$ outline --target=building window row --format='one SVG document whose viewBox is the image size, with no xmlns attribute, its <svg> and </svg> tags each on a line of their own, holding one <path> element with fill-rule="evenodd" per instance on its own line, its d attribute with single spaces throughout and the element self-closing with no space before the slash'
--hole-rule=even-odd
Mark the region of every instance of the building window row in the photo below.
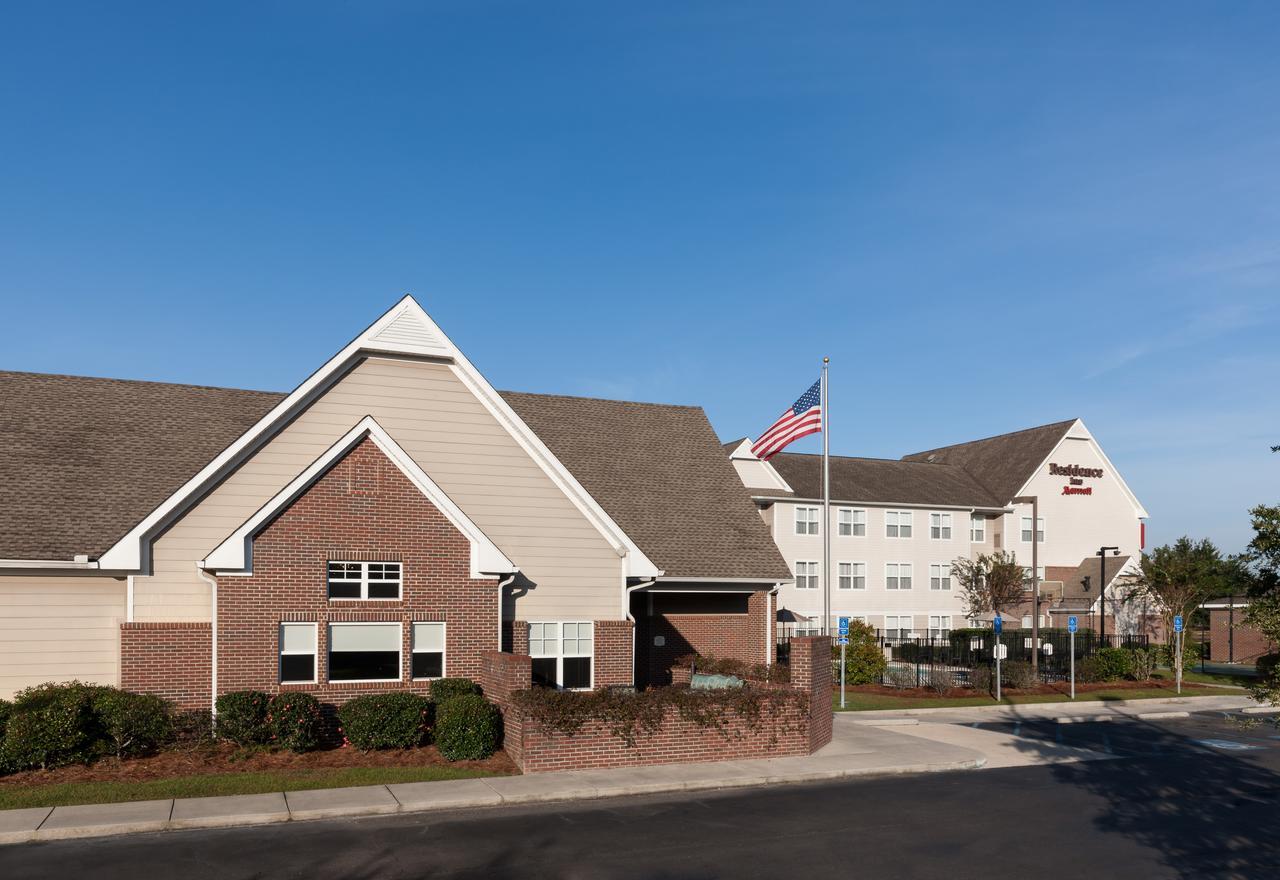
<svg viewBox="0 0 1280 880">
<path fill-rule="evenodd" d="M 865 537 L 868 533 L 868 517 L 866 508 L 837 507 L 836 512 L 836 534 L 843 537 Z M 913 537 L 914 527 L 914 512 L 910 510 L 885 510 L 884 515 L 885 537 L 907 539 Z M 794 533 L 798 535 L 815 536 L 821 533 L 821 508 L 814 506 L 795 506 L 794 511 Z M 953 513 L 933 512 L 929 514 L 929 537 L 933 540 L 951 540 L 953 536 Z M 974 513 L 970 519 L 970 541 L 978 543 L 986 542 L 987 517 Z M 1030 541 L 1029 522 L 1029 517 L 1024 522 L 1024 540 Z M 1041 535 L 1043 540 L 1043 517 L 1040 521 Z"/>
<path fill-rule="evenodd" d="M 914 627 L 914 617 L 910 615 L 887 615 L 884 619 L 883 633 L 885 637 L 892 639 L 906 639 L 919 638 L 923 636 L 935 641 L 946 640 L 949 636 L 952 626 L 952 615 L 927 615 L 927 630 L 923 634 Z"/>
<path fill-rule="evenodd" d="M 402 680 L 403 656 L 403 627 L 399 622 L 342 622 L 327 624 L 328 646 L 326 680 L 330 682 L 381 682 Z M 279 626 L 279 676 L 281 683 L 316 683 L 318 679 L 318 624 L 309 622 L 287 622 Z M 431 679 L 444 677 L 445 622 L 413 622 L 411 626 L 410 674 L 413 679 Z"/>
<path fill-rule="evenodd" d="M 867 586 L 867 563 L 838 561 L 836 565 L 837 587 L 841 590 L 865 590 Z M 913 588 L 913 564 L 908 562 L 895 562 L 884 564 L 884 586 L 886 590 L 909 590 Z M 796 588 L 802 590 L 817 590 L 820 584 L 819 561 L 797 561 L 795 565 Z M 936 591 L 951 591 L 953 580 L 951 563 L 929 564 L 929 589 Z"/>
</svg>

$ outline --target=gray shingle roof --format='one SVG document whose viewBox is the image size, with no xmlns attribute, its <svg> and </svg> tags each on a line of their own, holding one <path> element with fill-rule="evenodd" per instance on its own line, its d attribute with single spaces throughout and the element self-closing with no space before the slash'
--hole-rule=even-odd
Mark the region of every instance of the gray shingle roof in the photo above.
<svg viewBox="0 0 1280 880">
<path fill-rule="evenodd" d="M 0 371 L 0 558 L 70 560 L 75 554 L 100 555 L 281 400 L 284 394 L 173 384 Z M 654 563 L 675 576 L 790 579 L 790 573 L 739 481 L 701 409 L 507 392 L 502 395 Z"/>
<path fill-rule="evenodd" d="M 956 465 L 965 469 L 1004 504 L 1012 499 L 1063 437 L 1076 420 L 1072 419 L 1060 422 L 904 456 L 903 461 Z"/>
<path fill-rule="evenodd" d="M 1002 506 L 1002 501 L 963 468 L 952 465 L 883 459 L 830 456 L 831 500 L 868 503 L 909 504 L 989 508 Z M 780 453 L 769 461 L 801 498 L 820 498 L 822 493 L 821 456 L 812 454 Z"/>
</svg>

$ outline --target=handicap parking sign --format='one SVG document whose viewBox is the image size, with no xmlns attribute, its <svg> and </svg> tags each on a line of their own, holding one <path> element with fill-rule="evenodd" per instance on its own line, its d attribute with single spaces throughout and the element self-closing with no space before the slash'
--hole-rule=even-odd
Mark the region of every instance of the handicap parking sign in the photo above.
<svg viewBox="0 0 1280 880">
<path fill-rule="evenodd" d="M 1075 616 L 1068 616 L 1067 626 L 1069 633 L 1075 633 L 1078 629 L 1078 618 Z"/>
<path fill-rule="evenodd" d="M 998 635 L 1002 633 L 1002 618 L 1000 615 L 996 615 L 993 620 L 993 625 L 994 633 Z"/>
<path fill-rule="evenodd" d="M 849 617 L 838 617 L 838 627 L 839 635 L 843 637 L 848 635 L 849 627 Z M 841 641 L 842 644 L 847 642 Z"/>
<path fill-rule="evenodd" d="M 1174 631 L 1179 633 L 1183 631 L 1183 617 L 1180 615 L 1174 617 Z"/>
</svg>

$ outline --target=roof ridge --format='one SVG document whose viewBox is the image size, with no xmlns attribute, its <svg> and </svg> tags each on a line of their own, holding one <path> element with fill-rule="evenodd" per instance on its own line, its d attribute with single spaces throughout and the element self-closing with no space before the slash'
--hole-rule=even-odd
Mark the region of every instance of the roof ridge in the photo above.
<svg viewBox="0 0 1280 880">
<path fill-rule="evenodd" d="M 503 389 L 496 389 L 499 395 L 513 394 L 526 395 L 533 397 L 588 401 L 678 409 L 702 411 L 703 406 L 692 404 L 679 404 L 609 398 L 579 395 L 573 395 Z"/>
<path fill-rule="evenodd" d="M 959 465 L 943 463 L 919 462 L 903 458 L 839 455 L 830 455 L 831 460 L 880 462 L 900 464 L 919 465 L 927 464 L 966 470 L 963 466 Z M 777 456 L 807 457 L 820 458 L 822 453 L 778 452 Z"/>
<path fill-rule="evenodd" d="M 0 370 L 0 377 L 15 376 L 54 379 L 68 379 L 140 385 L 160 386 L 172 388 L 198 389 L 281 396 L 285 396 L 288 392 L 273 391 L 261 389 L 251 389 L 228 386 L 213 385 L 156 380 L 84 375 L 80 374 L 48 373 L 13 370 Z"/>
<path fill-rule="evenodd" d="M 1054 427 L 1073 424 L 1081 419 L 1076 417 L 1071 419 L 1048 423 L 967 441 L 963 441 L 908 454 L 907 456 L 903 456 L 903 460 L 913 457 L 937 452 L 962 446 L 967 446 L 999 439 L 1010 437 Z"/>
</svg>

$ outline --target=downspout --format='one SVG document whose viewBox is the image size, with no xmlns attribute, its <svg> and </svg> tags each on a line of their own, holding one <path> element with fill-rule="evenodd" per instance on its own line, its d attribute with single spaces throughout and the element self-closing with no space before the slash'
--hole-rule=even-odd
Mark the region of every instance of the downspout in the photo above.
<svg viewBox="0 0 1280 880">
<path fill-rule="evenodd" d="M 211 592 L 211 701 L 210 708 L 212 717 L 216 719 L 217 682 L 218 674 L 218 611 L 217 582 L 216 578 L 207 575 L 197 562 L 196 566 L 197 576 L 210 586 Z"/>
<path fill-rule="evenodd" d="M 767 592 L 766 638 L 765 653 L 765 660 L 766 666 L 772 666 L 774 634 L 774 623 L 776 616 L 773 606 L 775 597 L 779 594 L 782 583 L 777 583 L 772 589 Z"/>
<path fill-rule="evenodd" d="M 637 590 L 652 586 L 656 581 L 655 577 L 630 587 L 624 585 L 623 596 L 625 617 L 632 622 L 632 666 L 633 688 L 636 681 L 636 659 L 637 637 L 636 632 L 638 623 L 630 611 L 631 594 Z"/>
<path fill-rule="evenodd" d="M 512 583 L 520 572 L 517 570 L 505 578 L 500 579 L 497 588 L 498 605 L 497 624 L 497 649 L 500 653 L 502 649 L 503 631 L 503 590 Z"/>
</svg>

